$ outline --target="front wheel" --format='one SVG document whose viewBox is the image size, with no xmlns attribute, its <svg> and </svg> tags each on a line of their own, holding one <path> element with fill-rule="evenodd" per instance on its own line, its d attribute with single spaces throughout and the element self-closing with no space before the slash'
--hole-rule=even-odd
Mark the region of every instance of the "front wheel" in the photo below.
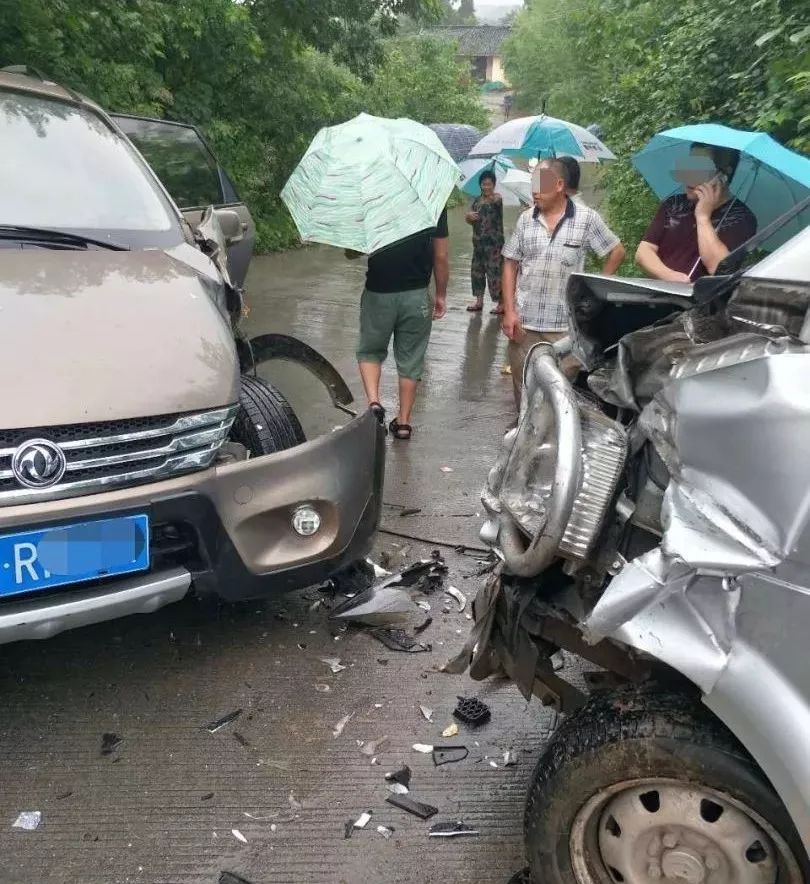
<svg viewBox="0 0 810 884">
<path fill-rule="evenodd" d="M 731 733 L 695 697 L 635 688 L 595 696 L 557 731 L 533 773 L 525 816 L 527 852 L 534 879 L 539 884 L 659 884 L 670 881 L 680 884 L 799 884 L 810 879 L 810 865 L 790 816 L 762 772 Z"/>
<path fill-rule="evenodd" d="M 253 456 L 267 455 L 288 449 L 304 442 L 306 438 L 298 418 L 286 398 L 274 387 L 260 378 L 243 374 L 241 381 L 239 408 L 231 430 L 231 440 L 243 444 Z"/>
</svg>

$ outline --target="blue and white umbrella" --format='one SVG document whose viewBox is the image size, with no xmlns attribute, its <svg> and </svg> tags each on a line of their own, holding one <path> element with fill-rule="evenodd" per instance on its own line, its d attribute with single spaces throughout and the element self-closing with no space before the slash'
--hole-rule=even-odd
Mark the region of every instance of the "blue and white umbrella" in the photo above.
<svg viewBox="0 0 810 884">
<path fill-rule="evenodd" d="M 498 156 L 493 158 L 470 158 L 463 160 L 458 164 L 463 176 L 460 188 L 465 195 L 475 198 L 481 196 L 481 191 L 479 177 L 485 171 L 493 171 L 496 177 L 496 191 L 500 193 L 505 206 L 517 206 L 523 204 L 518 196 L 507 184 L 505 180 L 508 173 L 516 169 L 514 163 L 506 157 Z"/>
<path fill-rule="evenodd" d="M 683 187 L 672 174 L 689 161 L 691 148 L 696 142 L 740 151 L 740 161 L 728 186 L 732 195 L 744 202 L 755 215 L 760 229 L 775 220 L 810 194 L 810 159 L 787 149 L 765 133 L 738 130 L 719 124 L 696 124 L 666 130 L 654 136 L 646 146 L 633 157 L 633 163 L 659 198 L 663 199 L 683 191 Z M 783 243 L 810 224 L 810 209 L 798 215 L 764 243 L 763 247 L 770 250 Z"/>
<path fill-rule="evenodd" d="M 596 135 L 579 125 L 545 115 L 536 115 L 507 121 L 483 137 L 470 151 L 470 157 L 490 157 L 500 155 L 529 159 L 541 157 L 572 156 L 582 162 L 599 162 L 615 160 L 615 156 Z"/>
</svg>

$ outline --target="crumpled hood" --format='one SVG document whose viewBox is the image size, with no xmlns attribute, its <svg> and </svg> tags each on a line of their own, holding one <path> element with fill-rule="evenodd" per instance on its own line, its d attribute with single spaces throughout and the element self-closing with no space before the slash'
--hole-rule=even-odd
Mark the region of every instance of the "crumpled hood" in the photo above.
<svg viewBox="0 0 810 884">
<path fill-rule="evenodd" d="M 0 371 L 4 380 L 0 428 L 19 428 L 101 421 L 202 410 L 237 402 L 239 378 L 238 363 L 230 330 L 217 305 L 225 296 L 212 281 L 158 249 L 126 252 L 29 248 L 0 250 Z"/>
</svg>

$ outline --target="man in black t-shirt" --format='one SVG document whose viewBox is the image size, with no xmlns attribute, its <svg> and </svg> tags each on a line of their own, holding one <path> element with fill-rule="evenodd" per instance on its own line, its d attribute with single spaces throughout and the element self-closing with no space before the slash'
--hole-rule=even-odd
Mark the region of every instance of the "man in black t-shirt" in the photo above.
<svg viewBox="0 0 810 884">
<path fill-rule="evenodd" d="M 379 392 L 382 362 L 386 359 L 391 338 L 399 379 L 399 410 L 389 427 L 396 439 L 410 439 L 412 431 L 410 421 L 418 383 L 421 377 L 433 319 L 442 319 L 446 313 L 446 300 L 449 269 L 448 228 L 447 213 L 444 209 L 435 228 L 427 229 L 369 255 L 365 289 L 361 301 L 359 342 L 356 353 L 363 385 L 370 407 L 384 426 L 386 413 L 379 400 Z M 429 287 L 431 276 L 435 279 L 435 297 L 431 297 Z"/>
</svg>

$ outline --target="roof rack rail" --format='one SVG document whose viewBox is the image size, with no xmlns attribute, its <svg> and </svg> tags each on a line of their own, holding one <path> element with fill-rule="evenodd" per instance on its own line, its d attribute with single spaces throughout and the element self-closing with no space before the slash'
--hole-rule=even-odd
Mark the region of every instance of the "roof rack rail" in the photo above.
<svg viewBox="0 0 810 884">
<path fill-rule="evenodd" d="M 50 80 L 38 69 L 30 65 L 24 64 L 20 65 L 8 65 L 0 68 L 0 72 L 4 72 L 9 73 L 35 77 L 44 83 L 54 83 L 62 88 L 77 102 L 83 102 L 82 96 L 70 87 L 55 83 L 55 81 Z"/>
</svg>

